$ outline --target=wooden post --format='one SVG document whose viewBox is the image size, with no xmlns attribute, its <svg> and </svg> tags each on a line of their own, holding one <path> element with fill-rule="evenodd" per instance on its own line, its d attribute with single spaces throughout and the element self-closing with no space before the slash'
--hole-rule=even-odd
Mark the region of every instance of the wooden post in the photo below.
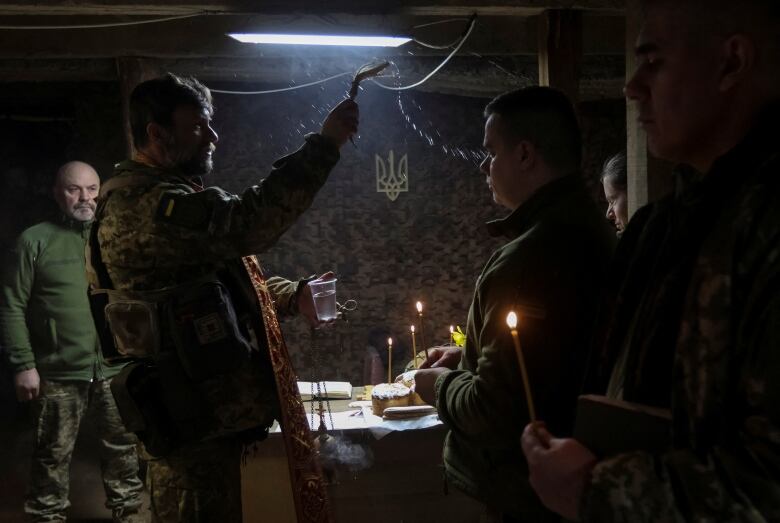
<svg viewBox="0 0 780 523">
<path fill-rule="evenodd" d="M 135 86 L 144 81 L 152 78 L 160 74 L 157 67 L 153 63 L 148 60 L 134 57 L 121 57 L 116 59 L 117 74 L 119 79 L 123 118 L 123 133 L 126 139 L 126 150 L 128 158 L 133 156 L 132 134 L 131 131 L 129 113 L 129 98 Z"/>
<path fill-rule="evenodd" d="M 577 10 L 563 9 L 546 11 L 540 15 L 538 59 L 539 67 L 539 85 L 554 87 L 564 92 L 576 107 L 579 100 L 579 87 L 582 63 L 582 12 Z"/>
<path fill-rule="evenodd" d="M 628 186 L 627 190 L 629 218 L 639 208 L 647 204 L 649 200 L 648 183 L 648 155 L 646 143 L 646 134 L 638 122 L 639 111 L 636 103 L 626 99 L 627 137 L 627 176 Z M 626 5 L 626 82 L 632 77 L 637 65 L 634 50 L 640 27 L 640 21 L 639 0 L 627 0 Z"/>
</svg>

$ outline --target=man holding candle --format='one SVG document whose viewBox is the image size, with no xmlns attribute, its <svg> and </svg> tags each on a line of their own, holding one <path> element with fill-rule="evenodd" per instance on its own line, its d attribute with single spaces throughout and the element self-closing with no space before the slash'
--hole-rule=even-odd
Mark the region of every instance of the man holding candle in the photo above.
<svg viewBox="0 0 780 523">
<path fill-rule="evenodd" d="M 491 512 L 500 514 L 504 521 L 542 522 L 557 519 L 539 503 L 527 480 L 527 466 L 520 447 L 520 435 L 530 415 L 518 357 L 506 319 L 511 310 L 518 314 L 517 332 L 538 415 L 563 432 L 569 434 L 587 348 L 580 341 L 587 338 L 615 237 L 588 193 L 580 174 L 581 148 L 580 130 L 572 106 L 562 93 L 546 87 L 533 87 L 501 95 L 487 106 L 484 145 L 488 153 L 480 169 L 496 202 L 511 212 L 506 218 L 488 223 L 488 233 L 506 238 L 508 242 L 491 256 L 477 281 L 475 295 L 470 308 L 464 349 L 431 349 L 427 360 L 415 377 L 416 391 L 429 403 L 437 406 L 440 417 L 450 430 L 443 450 L 447 481 L 487 504 Z"/>
<path fill-rule="evenodd" d="M 671 409 L 672 421 L 668 440 L 657 442 L 667 450 L 642 450 L 597 456 L 577 441 L 536 426 L 527 428 L 522 443 L 530 465 L 530 481 L 545 504 L 570 520 L 602 523 L 660 521 L 766 522 L 780 520 L 780 228 L 780 148 L 777 137 L 780 96 L 778 36 L 780 32 L 780 4 L 775 0 L 688 0 L 643 1 L 643 25 L 636 45 L 637 69 L 625 88 L 626 95 L 638 105 L 639 121 L 646 131 L 648 149 L 657 156 L 680 164 L 676 193 L 636 212 L 626 229 L 615 264 L 619 269 L 616 305 L 605 314 L 605 340 L 595 347 L 595 361 L 602 362 L 595 384 L 613 398 Z M 613 431 L 633 431 L 632 426 L 613 426 Z"/>
</svg>

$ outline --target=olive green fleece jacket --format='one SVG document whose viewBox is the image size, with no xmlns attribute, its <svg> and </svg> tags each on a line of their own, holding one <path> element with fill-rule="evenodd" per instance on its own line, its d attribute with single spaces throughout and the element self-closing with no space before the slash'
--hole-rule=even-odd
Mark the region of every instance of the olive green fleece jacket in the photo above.
<svg viewBox="0 0 780 523">
<path fill-rule="evenodd" d="M 524 522 L 541 523 L 560 519 L 543 507 L 528 483 L 528 470 L 520 444 L 521 431 L 530 420 L 517 356 L 506 318 L 511 310 L 519 315 L 518 332 L 538 418 L 545 421 L 554 434 L 571 434 L 577 397 L 582 383 L 589 340 L 614 243 L 614 233 L 596 206 L 579 176 L 566 176 L 543 186 L 506 218 L 488 224 L 492 235 L 506 237 L 508 242 L 493 253 L 478 279 L 467 323 L 467 338 L 459 368 L 439 377 L 436 382 L 437 405 L 440 418 L 450 430 L 446 440 L 443 456 L 448 482 L 497 510 Z"/>
<path fill-rule="evenodd" d="M 41 378 L 55 381 L 103 379 L 113 377 L 122 366 L 108 366 L 101 358 L 94 324 L 89 304 L 85 271 L 85 243 L 88 237 L 90 224 L 62 218 L 57 220 L 43 222 L 24 230 L 6 257 L 0 283 L 0 341 L 13 373 L 36 368 Z"/>
</svg>

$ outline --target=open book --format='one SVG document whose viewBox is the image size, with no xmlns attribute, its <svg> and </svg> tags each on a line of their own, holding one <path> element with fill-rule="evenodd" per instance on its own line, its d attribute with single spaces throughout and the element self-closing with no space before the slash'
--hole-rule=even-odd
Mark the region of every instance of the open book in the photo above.
<svg viewBox="0 0 780 523">
<path fill-rule="evenodd" d="M 573 437 L 601 458 L 621 453 L 640 450 L 655 452 L 666 450 L 671 446 L 671 415 L 669 410 L 618 400 L 597 395 L 583 395 L 578 398 L 577 412 Z"/>
<path fill-rule="evenodd" d="M 319 381 L 319 390 L 322 394 L 322 399 L 351 399 L 352 395 L 352 385 L 348 382 L 326 381 Z M 304 401 L 309 400 L 318 395 L 318 382 L 312 383 L 313 382 L 297 381 L 298 387 L 301 397 Z"/>
</svg>

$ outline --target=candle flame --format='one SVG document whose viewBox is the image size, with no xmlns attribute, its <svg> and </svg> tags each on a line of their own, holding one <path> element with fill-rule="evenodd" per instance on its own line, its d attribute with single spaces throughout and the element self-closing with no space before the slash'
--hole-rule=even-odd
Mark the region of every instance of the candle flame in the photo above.
<svg viewBox="0 0 780 523">
<path fill-rule="evenodd" d="M 421 315 L 423 307 L 423 306 L 422 302 L 418 301 L 417 303 L 416 301 L 416 308 L 419 314 L 420 313 Z"/>
<path fill-rule="evenodd" d="M 450 334 L 453 334 L 454 332 L 454 327 L 455 326 L 451 325 L 450 324 L 449 329 Z"/>
<path fill-rule="evenodd" d="M 415 333 L 415 327 L 416 326 L 412 325 L 410 327 L 412 333 Z"/>
<path fill-rule="evenodd" d="M 392 346 L 393 342 L 392 338 L 388 338 L 387 342 L 390 347 Z"/>
<path fill-rule="evenodd" d="M 507 315 L 506 322 L 510 329 L 515 329 L 517 325 L 517 321 L 518 319 L 516 314 L 513 310 Z"/>
</svg>

